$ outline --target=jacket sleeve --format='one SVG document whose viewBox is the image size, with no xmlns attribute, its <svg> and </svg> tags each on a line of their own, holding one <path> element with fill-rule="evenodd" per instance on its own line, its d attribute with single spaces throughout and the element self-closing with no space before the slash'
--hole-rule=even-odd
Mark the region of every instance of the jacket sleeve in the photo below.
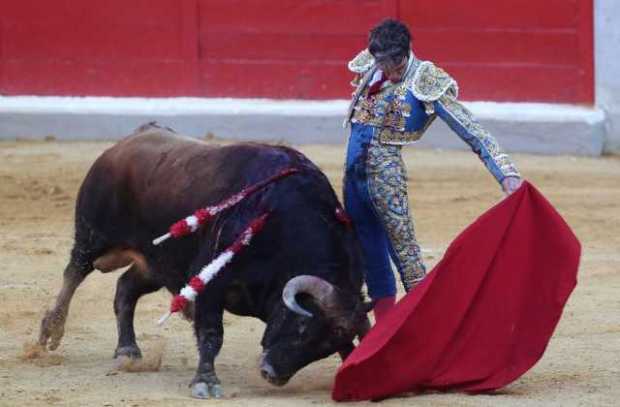
<svg viewBox="0 0 620 407">
<path fill-rule="evenodd" d="M 515 165 L 507 154 L 502 150 L 493 136 L 486 130 L 482 126 L 473 116 L 471 112 L 457 100 L 456 95 L 451 92 L 447 92 L 437 100 L 433 102 L 433 108 L 437 115 L 442 118 L 453 131 L 464 141 L 471 147 L 472 151 L 476 153 L 487 168 L 500 184 L 507 177 L 520 177 L 520 174 Z"/>
<path fill-rule="evenodd" d="M 454 132 L 472 148 L 499 183 L 508 176 L 520 177 L 518 170 L 507 154 L 501 149 L 493 136 L 481 126 L 479 122 L 473 117 L 472 113 L 457 100 L 459 88 L 455 80 L 442 69 L 436 66 L 431 61 L 422 61 L 416 71 L 410 86 L 411 91 L 416 98 L 424 103 L 427 114 L 436 114 L 444 120 Z"/>
</svg>

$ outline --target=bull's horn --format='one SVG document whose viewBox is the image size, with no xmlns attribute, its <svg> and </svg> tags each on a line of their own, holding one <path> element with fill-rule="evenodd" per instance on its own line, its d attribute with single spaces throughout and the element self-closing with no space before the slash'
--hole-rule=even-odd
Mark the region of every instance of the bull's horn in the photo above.
<svg viewBox="0 0 620 407">
<path fill-rule="evenodd" d="M 303 275 L 292 278 L 288 281 L 282 292 L 282 298 L 287 308 L 296 313 L 309 317 L 314 316 L 298 304 L 295 296 L 299 293 L 305 293 L 311 295 L 317 303 L 321 309 L 327 312 L 337 304 L 337 295 L 336 290 L 332 284 L 321 278 L 309 275 Z"/>
</svg>

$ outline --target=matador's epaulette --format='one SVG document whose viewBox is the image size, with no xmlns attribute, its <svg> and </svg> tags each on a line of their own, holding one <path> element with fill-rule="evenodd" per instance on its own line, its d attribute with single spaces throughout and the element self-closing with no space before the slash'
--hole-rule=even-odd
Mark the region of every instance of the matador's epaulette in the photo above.
<svg viewBox="0 0 620 407">
<path fill-rule="evenodd" d="M 449 74 L 429 61 L 422 61 L 416 70 L 411 81 L 408 85 L 408 87 L 416 98 L 423 102 L 435 102 L 450 90 L 455 99 L 458 95 L 458 84 Z"/>
<path fill-rule="evenodd" d="M 362 75 L 374 66 L 375 60 L 371 53 L 366 48 L 360 52 L 348 63 L 348 67 L 351 72 Z"/>
</svg>

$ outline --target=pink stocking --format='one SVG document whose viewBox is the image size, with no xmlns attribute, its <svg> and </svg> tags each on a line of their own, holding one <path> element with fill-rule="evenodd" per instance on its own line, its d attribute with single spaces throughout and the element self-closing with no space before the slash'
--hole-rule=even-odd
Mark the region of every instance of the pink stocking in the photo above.
<svg viewBox="0 0 620 407">
<path fill-rule="evenodd" d="M 390 296 L 384 297 L 375 300 L 375 305 L 373 309 L 374 314 L 376 322 L 377 322 L 385 316 L 394 305 L 396 297 L 394 296 Z"/>
</svg>

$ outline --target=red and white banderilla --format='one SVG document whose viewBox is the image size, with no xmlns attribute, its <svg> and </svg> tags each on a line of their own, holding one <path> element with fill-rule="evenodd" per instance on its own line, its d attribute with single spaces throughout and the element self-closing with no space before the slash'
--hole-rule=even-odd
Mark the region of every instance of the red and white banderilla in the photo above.
<svg viewBox="0 0 620 407">
<path fill-rule="evenodd" d="M 249 196 L 277 180 L 299 172 L 301 170 L 294 168 L 287 168 L 264 180 L 245 188 L 236 194 L 228 198 L 219 204 L 199 209 L 191 215 L 169 227 L 169 232 L 153 240 L 153 245 L 158 245 L 171 237 L 178 238 L 188 235 L 196 231 L 200 227 L 208 222 L 219 213 L 237 204 Z"/>
<path fill-rule="evenodd" d="M 265 213 L 259 217 L 254 219 L 241 235 L 237 238 L 235 242 L 206 266 L 202 268 L 199 274 L 191 278 L 189 282 L 172 300 L 170 305 L 170 309 L 158 322 L 159 325 L 163 324 L 172 314 L 182 310 L 190 302 L 194 302 L 196 298 L 205 288 L 205 287 L 233 258 L 237 254 L 246 246 L 248 246 L 255 235 L 263 229 L 269 213 Z"/>
</svg>

